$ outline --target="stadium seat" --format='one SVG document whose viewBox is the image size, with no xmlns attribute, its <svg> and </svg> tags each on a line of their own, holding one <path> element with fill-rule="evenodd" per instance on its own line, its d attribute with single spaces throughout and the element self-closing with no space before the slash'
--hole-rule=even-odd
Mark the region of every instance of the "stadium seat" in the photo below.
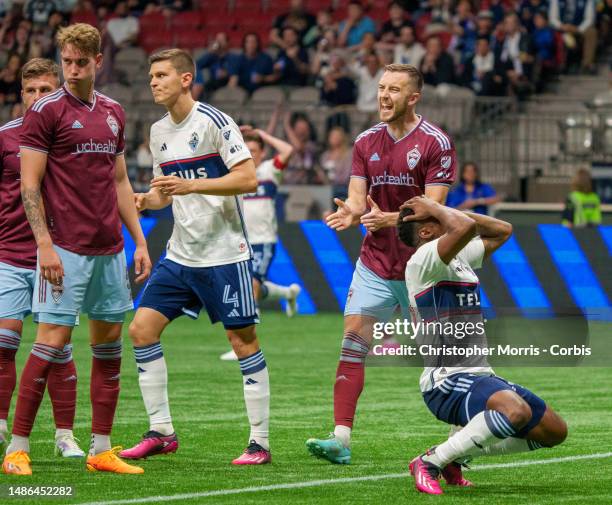
<svg viewBox="0 0 612 505">
<path fill-rule="evenodd" d="M 275 86 L 265 86 L 267 87 L 262 87 L 254 91 L 251 97 L 250 104 L 255 106 L 258 105 L 273 105 L 273 106 L 277 104 L 285 99 L 285 93 L 282 87 Z"/>
<path fill-rule="evenodd" d="M 127 107 L 132 104 L 133 96 L 133 88 L 117 83 L 112 83 L 107 85 L 100 88 L 100 92 L 119 102 L 122 106 Z"/>
<path fill-rule="evenodd" d="M 176 46 L 185 49 L 189 49 L 189 50 L 200 47 L 205 44 L 206 40 L 206 34 L 203 30 L 195 29 L 186 29 L 177 31 L 176 32 L 174 42 Z"/>
<path fill-rule="evenodd" d="M 225 86 L 215 91 L 211 98 L 211 103 L 224 110 L 228 104 L 237 104 L 241 105 L 244 104 L 248 96 L 247 92 L 243 89 L 239 87 L 233 87 Z"/>
<path fill-rule="evenodd" d="M 125 70 L 133 70 L 143 68 L 147 62 L 147 56 L 141 47 L 127 47 L 122 49 L 116 54 L 114 62 L 115 64 L 115 68 L 119 68 Z"/>
<path fill-rule="evenodd" d="M 98 21 L 97 17 L 93 11 L 81 11 L 73 14 L 70 19 L 71 24 L 81 23 L 85 23 L 89 24 L 93 26 L 98 26 Z"/>
<path fill-rule="evenodd" d="M 170 22 L 172 29 L 179 31 L 187 30 L 186 31 L 198 29 L 202 24 L 202 17 L 200 11 L 186 11 L 182 12 L 178 12 L 173 15 Z"/>
<path fill-rule="evenodd" d="M 289 102 L 292 104 L 298 104 L 301 106 L 315 106 L 319 103 L 320 99 L 320 93 L 319 89 L 313 86 L 304 87 L 296 88 L 290 91 L 289 96 Z"/>
<path fill-rule="evenodd" d="M 156 12 L 145 14 L 139 18 L 139 24 L 141 32 L 143 31 L 160 30 L 165 30 L 167 27 L 167 21 L 163 14 Z"/>
<path fill-rule="evenodd" d="M 174 34 L 172 31 L 162 28 L 153 29 L 141 30 L 139 37 L 139 44 L 149 54 L 155 50 L 161 48 L 165 48 L 173 46 L 174 42 Z"/>
</svg>

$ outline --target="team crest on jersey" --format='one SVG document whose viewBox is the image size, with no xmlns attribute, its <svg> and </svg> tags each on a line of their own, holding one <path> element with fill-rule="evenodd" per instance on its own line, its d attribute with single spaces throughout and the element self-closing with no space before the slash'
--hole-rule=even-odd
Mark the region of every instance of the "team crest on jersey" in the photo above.
<svg viewBox="0 0 612 505">
<path fill-rule="evenodd" d="M 118 136 L 119 130 L 119 125 L 115 117 L 110 114 L 107 117 L 107 123 L 110 128 L 112 132 L 115 136 Z"/>
<path fill-rule="evenodd" d="M 193 153 L 194 152 L 195 152 L 199 143 L 200 140 L 198 134 L 195 132 L 193 132 L 188 143 L 189 146 Z"/>
<path fill-rule="evenodd" d="M 52 285 L 52 298 L 55 304 L 59 304 L 64 292 L 64 288 L 63 285 L 54 285 L 56 284 Z"/>
<path fill-rule="evenodd" d="M 421 154 L 417 147 L 416 147 L 412 149 L 407 153 L 407 161 L 408 167 L 411 171 L 415 168 L 419 161 L 421 156 Z"/>
<path fill-rule="evenodd" d="M 450 168 L 452 161 L 451 156 L 447 155 L 441 157 L 441 166 L 443 169 L 447 169 Z"/>
</svg>

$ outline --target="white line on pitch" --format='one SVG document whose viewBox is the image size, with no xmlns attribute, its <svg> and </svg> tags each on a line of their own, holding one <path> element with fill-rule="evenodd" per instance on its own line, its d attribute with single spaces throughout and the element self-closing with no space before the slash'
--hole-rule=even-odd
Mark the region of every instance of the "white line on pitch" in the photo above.
<svg viewBox="0 0 612 505">
<path fill-rule="evenodd" d="M 170 495 L 163 495 L 129 499 L 109 500 L 101 502 L 85 502 L 77 505 L 114 505 L 148 503 L 183 500 L 201 498 L 267 491 L 294 489 L 339 484 L 402 478 L 408 477 L 407 472 L 366 476 L 319 480 L 239 488 Z M 579 460 L 602 459 L 612 457 L 612 452 L 600 453 L 535 460 L 530 460 L 506 463 L 480 465 L 471 467 L 470 471 L 487 470 L 522 467 L 527 466 L 571 462 Z"/>
</svg>

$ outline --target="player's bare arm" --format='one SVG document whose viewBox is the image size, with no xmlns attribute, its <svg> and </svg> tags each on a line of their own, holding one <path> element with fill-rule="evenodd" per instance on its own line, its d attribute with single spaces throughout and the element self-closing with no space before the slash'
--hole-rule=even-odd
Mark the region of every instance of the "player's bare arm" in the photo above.
<svg viewBox="0 0 612 505">
<path fill-rule="evenodd" d="M 510 237 L 513 231 L 512 224 L 489 216 L 470 212 L 466 214 L 477 223 L 477 233 L 483 241 L 485 249 L 485 253 L 484 257 L 487 258 L 503 245 Z"/>
<path fill-rule="evenodd" d="M 146 240 L 141 228 L 135 204 L 134 194 L 127 173 L 124 155 L 120 155 L 116 157 L 115 168 L 115 183 L 116 187 L 119 213 L 122 221 L 128 230 L 136 246 L 134 254 L 134 261 L 136 278 L 135 282 L 141 282 L 148 278 L 150 274 L 152 266 L 148 253 Z"/>
<path fill-rule="evenodd" d="M 53 243 L 47 226 L 43 199 L 41 191 L 41 186 L 46 170 L 47 154 L 42 152 L 29 149 L 20 149 L 21 161 L 21 192 L 24 209 L 34 235 L 38 248 L 38 260 L 43 277 L 48 281 L 54 284 L 61 284 L 64 273 L 61 260 L 53 248 Z"/>
<path fill-rule="evenodd" d="M 151 185 L 153 189 L 159 189 L 163 195 L 185 195 L 194 193 L 221 196 L 231 196 L 255 192 L 257 188 L 257 182 L 255 165 L 252 159 L 248 158 L 238 163 L 231 167 L 229 173 L 220 178 L 185 179 L 175 176 L 160 176 L 153 179 Z"/>
<path fill-rule="evenodd" d="M 265 144 L 269 145 L 275 150 L 280 161 L 283 165 L 287 164 L 294 151 L 293 146 L 289 143 L 274 136 L 261 129 L 255 129 L 254 131 L 261 137 Z"/>
<path fill-rule="evenodd" d="M 338 207 L 336 211 L 327 217 L 326 222 L 329 227 L 337 231 L 341 231 L 360 223 L 360 219 L 366 210 L 367 202 L 367 183 L 365 179 L 358 177 L 351 177 L 348 189 L 348 197 L 345 201 L 335 198 L 334 202 Z"/>
<path fill-rule="evenodd" d="M 438 253 L 442 261 L 447 264 L 463 249 L 474 236 L 477 230 L 477 224 L 471 217 L 462 212 L 442 205 L 426 197 L 416 197 L 411 199 L 402 206 L 402 208 L 411 208 L 415 214 L 406 216 L 403 221 L 421 221 L 430 218 L 434 218 L 440 222 L 446 232 L 438 239 Z"/>
<path fill-rule="evenodd" d="M 382 228 L 389 227 L 395 227 L 399 216 L 399 211 L 395 212 L 385 212 L 380 209 L 370 196 L 368 196 L 368 204 L 370 211 L 361 217 L 361 222 L 368 231 L 374 232 Z M 448 195 L 449 187 L 444 185 L 429 185 L 425 187 L 425 196 L 441 204 L 444 204 Z"/>
<path fill-rule="evenodd" d="M 158 210 L 166 207 L 172 203 L 172 197 L 164 194 L 157 188 L 152 188 L 148 193 L 134 193 L 134 201 L 138 212 L 146 210 Z"/>
</svg>

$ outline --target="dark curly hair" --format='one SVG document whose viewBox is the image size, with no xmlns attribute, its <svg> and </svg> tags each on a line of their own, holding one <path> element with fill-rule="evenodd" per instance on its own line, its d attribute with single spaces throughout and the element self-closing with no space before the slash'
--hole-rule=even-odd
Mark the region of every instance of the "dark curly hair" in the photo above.
<svg viewBox="0 0 612 505">
<path fill-rule="evenodd" d="M 409 215 L 413 215 L 414 211 L 409 208 L 405 208 L 400 211 L 397 223 L 398 235 L 401 242 L 410 247 L 416 247 L 418 243 L 417 230 L 417 223 L 414 221 L 403 222 L 403 218 Z"/>
</svg>

